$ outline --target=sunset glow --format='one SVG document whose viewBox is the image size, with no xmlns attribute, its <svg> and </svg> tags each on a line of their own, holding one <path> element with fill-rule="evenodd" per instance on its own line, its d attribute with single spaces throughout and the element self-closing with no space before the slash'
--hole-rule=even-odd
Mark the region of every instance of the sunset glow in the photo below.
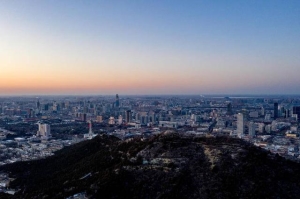
<svg viewBox="0 0 300 199">
<path fill-rule="evenodd" d="M 296 1 L 252 1 L 248 4 L 237 1 L 207 1 L 171 2 L 163 1 L 136 3 L 129 1 L 35 1 L 28 0 L 24 1 L 4 1 L 0 3 L 0 95 L 47 94 L 165 94 L 244 94 L 299 94 L 300 42 L 300 3 Z"/>
</svg>

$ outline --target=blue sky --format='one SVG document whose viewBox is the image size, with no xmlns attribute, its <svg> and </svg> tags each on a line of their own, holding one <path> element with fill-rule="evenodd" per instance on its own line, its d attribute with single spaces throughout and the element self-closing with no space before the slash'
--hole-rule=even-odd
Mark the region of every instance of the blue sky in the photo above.
<svg viewBox="0 0 300 199">
<path fill-rule="evenodd" d="M 57 1 L 44 1 L 30 0 L 18 1 L 0 1 L 0 53 L 0 90 L 0 94 L 59 94 L 64 93 L 77 94 L 81 93 L 92 94 L 222 94 L 299 94 L 300 74 L 300 1 L 162 1 Z"/>
</svg>

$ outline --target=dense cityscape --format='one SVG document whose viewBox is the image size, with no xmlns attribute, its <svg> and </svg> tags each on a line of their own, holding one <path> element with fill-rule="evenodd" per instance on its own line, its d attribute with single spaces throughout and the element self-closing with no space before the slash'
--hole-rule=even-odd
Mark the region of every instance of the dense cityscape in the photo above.
<svg viewBox="0 0 300 199">
<path fill-rule="evenodd" d="M 191 199 L 300 198 L 300 80 L 299 76 L 300 28 L 300 1 L 255 0 L 251 1 L 177 1 L 97 1 L 24 0 L 22 1 L 0 1 L 0 55 L 0 199 L 64 198 L 71 199 L 104 198 Z"/>
<path fill-rule="evenodd" d="M 78 96 L 52 97 L 48 96 L 40 97 L 2 97 L 0 111 L 1 115 L 0 132 L 1 139 L 0 146 L 1 155 L 0 160 L 0 165 L 10 164 L 19 161 L 26 161 L 43 158 L 53 155 L 55 151 L 87 139 L 92 139 L 97 135 L 105 134 L 115 136 L 122 140 L 131 139 L 137 137 L 144 139 L 168 130 L 174 130 L 185 136 L 193 136 L 197 137 L 206 136 L 227 136 L 239 138 L 271 152 L 290 159 L 296 160 L 300 159 L 299 152 L 300 139 L 298 126 L 300 117 L 300 98 L 293 96 L 274 97 L 254 96 L 235 96 L 231 97 L 217 96 L 120 96 L 94 96 L 88 97 Z M 9 182 L 7 175 L 2 174 L 0 185 L 4 191 Z"/>
</svg>

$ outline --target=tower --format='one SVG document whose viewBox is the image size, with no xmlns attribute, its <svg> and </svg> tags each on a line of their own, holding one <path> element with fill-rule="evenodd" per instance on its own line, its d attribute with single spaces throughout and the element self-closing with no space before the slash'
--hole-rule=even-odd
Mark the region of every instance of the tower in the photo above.
<svg viewBox="0 0 300 199">
<path fill-rule="evenodd" d="M 88 134 L 84 134 L 84 138 L 87 139 L 91 139 L 95 137 L 97 135 L 93 133 L 92 128 L 92 120 L 89 120 L 89 133 Z"/>
<path fill-rule="evenodd" d="M 89 124 L 89 134 L 88 132 L 89 136 L 93 136 L 92 125 L 92 121 L 90 119 Z"/>
<path fill-rule="evenodd" d="M 117 108 L 120 106 L 119 99 L 119 97 L 117 93 L 116 95 L 116 100 L 115 104 Z"/>
<path fill-rule="evenodd" d="M 244 134 L 244 122 L 245 118 L 243 113 L 238 113 L 237 118 L 237 133 L 239 138 L 242 138 Z"/>
</svg>

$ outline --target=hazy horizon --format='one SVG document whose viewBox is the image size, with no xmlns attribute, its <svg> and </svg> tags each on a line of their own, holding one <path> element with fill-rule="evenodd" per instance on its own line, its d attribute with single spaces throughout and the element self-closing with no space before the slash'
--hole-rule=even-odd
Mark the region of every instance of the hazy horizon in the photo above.
<svg viewBox="0 0 300 199">
<path fill-rule="evenodd" d="M 120 98 L 135 97 L 187 97 L 208 98 L 223 98 L 227 97 L 232 98 L 265 98 L 272 97 L 270 98 L 295 97 L 300 97 L 300 94 L 122 94 L 118 94 Z M 32 94 L 24 95 L 20 94 L 17 94 L 13 95 L 0 95 L 0 97 L 7 98 L 13 97 L 20 98 L 36 98 L 63 97 L 111 97 L 115 98 L 116 94 L 81 94 L 83 95 L 77 94 L 44 94 L 46 95 L 38 94 Z"/>
<path fill-rule="evenodd" d="M 232 1 L 153 1 L 149 2 L 117 1 L 58 1 L 41 1 L 26 0 L 22 1 L 0 1 L 0 37 L 0 96 L 17 95 L 112 95 L 117 93 L 125 95 L 231 95 L 298 95 L 300 82 L 300 39 L 300 1 Z"/>
</svg>

